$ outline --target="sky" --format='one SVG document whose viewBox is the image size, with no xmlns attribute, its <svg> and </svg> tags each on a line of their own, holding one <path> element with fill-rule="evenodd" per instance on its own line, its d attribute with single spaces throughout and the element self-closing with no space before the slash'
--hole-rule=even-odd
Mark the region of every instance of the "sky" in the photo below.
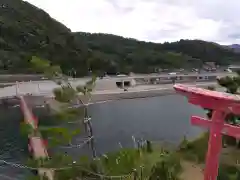
<svg viewBox="0 0 240 180">
<path fill-rule="evenodd" d="M 54 18 L 64 24 L 74 32 L 79 31 L 95 33 L 96 32 L 114 34 L 146 41 L 159 42 L 170 42 L 182 39 L 199 39 L 216 42 L 222 44 L 240 44 L 240 23 L 239 19 L 240 11 L 240 0 L 154 0 L 25 0 L 49 13 Z"/>
</svg>

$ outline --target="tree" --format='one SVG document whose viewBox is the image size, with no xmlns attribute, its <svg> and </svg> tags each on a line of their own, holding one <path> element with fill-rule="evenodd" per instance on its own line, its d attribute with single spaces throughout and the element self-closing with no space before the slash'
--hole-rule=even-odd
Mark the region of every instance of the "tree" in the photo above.
<svg viewBox="0 0 240 180">
<path fill-rule="evenodd" d="M 30 60 L 33 55 L 50 60 L 51 64 L 58 64 L 66 75 L 73 68 L 75 68 L 77 76 L 84 76 L 88 74 L 89 67 L 94 72 L 105 72 L 113 74 L 117 72 L 124 73 L 130 72 L 143 73 L 153 72 L 157 68 L 169 68 L 167 69 L 182 68 L 189 69 L 201 67 L 205 62 L 213 61 L 221 65 L 227 65 L 238 62 L 240 57 L 239 53 L 235 52 L 230 48 L 210 42 L 195 40 L 182 40 L 170 43 L 156 43 L 139 41 L 135 39 L 108 34 L 99 33 L 71 32 L 69 28 L 52 18 L 47 13 L 25 1 L 19 0 L 1 0 L 0 19 L 1 28 L 0 47 L 0 66 L 8 73 L 35 73 L 31 68 Z M 35 14 L 35 19 L 32 18 L 32 14 Z"/>
</svg>

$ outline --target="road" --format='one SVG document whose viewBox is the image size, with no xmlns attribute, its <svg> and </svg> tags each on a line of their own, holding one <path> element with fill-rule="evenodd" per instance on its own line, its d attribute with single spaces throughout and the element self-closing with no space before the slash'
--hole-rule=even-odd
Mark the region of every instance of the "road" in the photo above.
<svg viewBox="0 0 240 180">
<path fill-rule="evenodd" d="M 158 73 L 150 74 L 135 74 L 131 76 L 114 76 L 104 77 L 104 79 L 111 78 L 164 78 L 180 76 L 183 77 L 200 76 L 216 76 L 220 77 L 228 75 L 234 75 L 235 73 L 222 72 L 212 73 L 200 73 L 189 72 L 189 73 L 185 74 L 187 73 L 179 73 L 170 75 L 166 73 L 167 74 L 156 74 Z"/>
<path fill-rule="evenodd" d="M 52 91 L 55 88 L 59 87 L 57 84 L 52 81 L 48 80 L 44 80 L 46 81 L 34 81 L 17 83 L 17 85 L 14 85 L 3 88 L 0 89 L 0 98 L 8 97 L 12 97 L 18 95 L 25 95 L 27 94 L 47 96 L 53 96 Z M 171 75 L 145 75 L 147 76 L 141 75 L 134 75 L 136 76 L 128 77 L 122 77 L 114 78 L 108 77 L 110 78 L 103 78 L 106 80 L 119 80 L 119 78 L 127 79 L 130 78 L 139 78 L 160 77 L 171 77 Z M 90 79 L 91 78 L 85 77 L 87 78 L 81 78 L 73 79 L 70 81 L 73 87 L 75 87 L 78 85 L 83 85 L 86 81 Z M 209 73 L 205 74 L 201 74 L 201 76 L 225 76 L 230 74 L 228 73 Z M 133 88 L 132 90 L 137 91 L 144 91 L 150 88 L 145 89 L 144 86 L 137 86 L 137 88 Z M 196 74 L 192 73 L 192 74 L 185 75 L 181 74 L 181 76 L 198 76 L 198 74 Z M 117 89 L 117 86 L 116 89 L 109 91 L 109 92 L 113 91 L 117 93 L 117 92 L 121 91 L 121 89 Z M 158 87 L 163 86 L 165 87 L 169 85 L 158 85 Z M 153 85 L 152 84 L 151 88 L 155 86 Z M 103 92 L 107 92 L 109 90 L 107 90 Z M 131 89 L 132 88 L 128 89 L 131 90 Z M 100 79 L 99 82 L 101 81 Z"/>
<path fill-rule="evenodd" d="M 198 76 L 220 76 L 232 75 L 236 73 L 221 72 L 213 73 L 202 73 L 196 74 L 198 73 L 189 72 L 188 74 L 180 73 L 179 73 L 175 75 L 170 75 L 166 73 L 156 74 L 158 73 L 150 74 L 135 74 L 131 76 L 109 76 L 102 78 L 105 79 L 110 79 L 114 78 L 118 79 L 123 78 L 156 78 L 165 78 L 179 76 L 185 77 Z M 19 80 L 22 76 L 22 81 L 27 82 L 27 81 L 31 81 L 30 79 L 26 79 L 28 78 L 35 77 L 35 79 L 32 79 L 33 82 L 40 83 L 44 82 L 49 81 L 51 80 L 40 80 L 42 79 L 42 75 L 24 75 L 26 76 L 20 75 L 18 78 L 18 81 L 21 82 L 21 80 Z M 17 76 L 15 75 L 0 75 L 0 84 L 14 84 L 17 80 L 13 81 L 9 79 L 11 79 L 11 77 L 17 78 Z M 82 80 L 87 80 L 91 79 L 90 75 L 89 77 L 75 78 L 76 79 L 70 78 L 68 78 L 75 81 Z M 6 82 L 1 81 L 1 77 L 2 78 L 6 80 Z M 8 80 L 10 81 L 7 81 Z"/>
<path fill-rule="evenodd" d="M 103 103 L 107 101 L 111 101 L 123 99 L 134 99 L 141 98 L 154 97 L 173 94 L 176 92 L 173 88 L 173 84 L 165 84 L 163 85 L 140 85 L 135 87 L 129 88 L 128 87 L 128 91 L 124 91 L 123 89 L 107 90 L 97 91 L 93 92 L 92 95 L 91 99 L 89 103 Z M 185 83 L 191 86 L 196 86 L 204 88 L 209 87 L 207 86 L 217 85 L 217 83 L 215 82 L 203 82 L 199 83 Z M 82 94 L 81 98 L 84 103 L 87 103 L 87 99 Z"/>
<path fill-rule="evenodd" d="M 141 85 L 134 87 L 128 88 L 127 91 L 125 91 L 122 89 L 107 90 L 97 91 L 93 92 L 93 94 L 110 94 L 127 93 L 133 92 L 150 91 L 148 92 L 153 91 L 159 90 L 157 91 L 166 90 L 173 90 L 173 84 L 161 84 L 157 85 Z M 181 83 L 184 84 L 188 84 L 190 86 L 206 86 L 217 85 L 217 83 L 215 82 L 196 82 L 198 83 L 193 82 L 190 82 L 186 83 Z"/>
</svg>

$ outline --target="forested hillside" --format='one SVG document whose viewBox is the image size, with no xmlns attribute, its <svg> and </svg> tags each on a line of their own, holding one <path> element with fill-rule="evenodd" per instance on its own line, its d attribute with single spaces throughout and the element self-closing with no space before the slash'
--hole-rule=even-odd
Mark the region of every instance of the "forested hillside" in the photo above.
<svg viewBox="0 0 240 180">
<path fill-rule="evenodd" d="M 138 41 L 133 39 L 129 39 L 118 36 L 106 34 L 93 34 L 81 32 L 77 33 L 72 33 L 67 27 L 53 19 L 44 11 L 26 2 L 19 0 L 0 0 L 0 69 L 12 73 L 22 72 L 23 73 L 30 73 L 31 69 L 29 61 L 32 56 L 38 56 L 49 60 L 54 63 L 61 65 L 62 69 L 66 72 L 75 67 L 78 75 L 86 75 L 89 69 L 96 71 L 113 73 L 118 72 L 151 72 L 156 68 L 176 68 L 185 67 L 183 68 L 199 67 L 203 62 L 210 61 L 214 61 L 220 64 L 239 62 L 240 54 L 234 52 L 230 49 L 224 48 L 218 44 L 197 40 L 181 40 L 177 42 L 160 44 L 147 42 Z"/>
<path fill-rule="evenodd" d="M 240 45 L 238 44 L 233 44 L 226 47 L 229 48 L 236 52 L 240 53 Z"/>
</svg>

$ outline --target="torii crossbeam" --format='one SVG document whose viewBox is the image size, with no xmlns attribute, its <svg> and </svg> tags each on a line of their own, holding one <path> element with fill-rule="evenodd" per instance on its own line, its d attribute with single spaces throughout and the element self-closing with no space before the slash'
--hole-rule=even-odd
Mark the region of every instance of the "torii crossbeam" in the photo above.
<svg viewBox="0 0 240 180">
<path fill-rule="evenodd" d="M 225 119 L 227 114 L 231 113 L 236 114 L 240 114 L 240 96 L 221 92 L 213 91 L 210 90 L 179 84 L 174 85 L 174 89 L 178 92 L 187 97 L 190 103 L 201 106 L 201 107 L 213 110 L 213 112 L 211 120 L 195 116 L 191 116 L 191 123 L 194 125 L 206 127 L 210 128 L 210 133 L 208 145 L 208 149 L 206 157 L 206 163 L 204 175 L 204 180 L 216 180 L 218 175 L 219 159 L 220 154 L 222 146 L 222 135 L 223 133 L 240 139 L 240 127 L 230 125 L 225 123 Z"/>
</svg>

